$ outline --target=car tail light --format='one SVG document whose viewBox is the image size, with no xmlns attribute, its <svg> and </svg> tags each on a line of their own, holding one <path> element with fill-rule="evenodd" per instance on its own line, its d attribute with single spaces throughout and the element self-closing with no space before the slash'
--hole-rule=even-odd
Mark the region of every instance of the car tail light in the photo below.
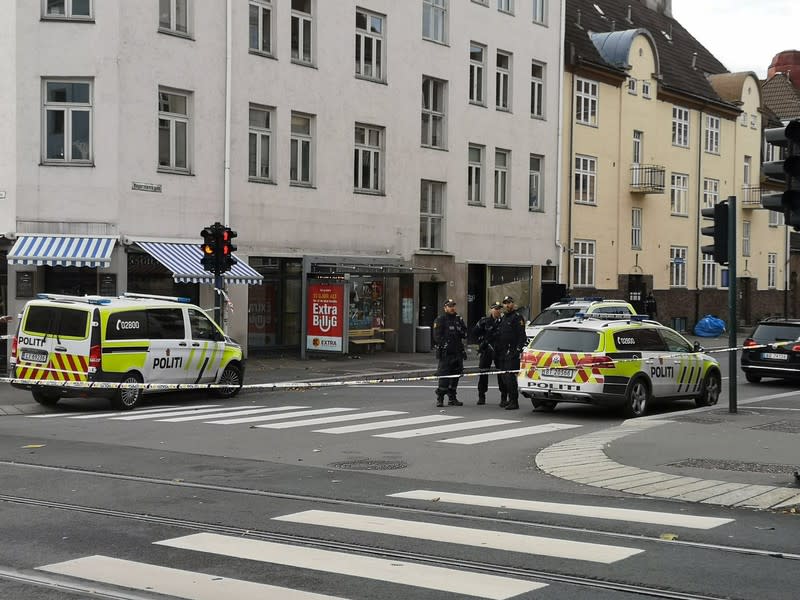
<svg viewBox="0 0 800 600">
<path fill-rule="evenodd" d="M 750 338 L 748 338 L 744 340 L 743 345 L 745 347 L 749 347 L 756 346 L 757 344 L 754 339 Z"/>
<path fill-rule="evenodd" d="M 800 352 L 800 344 L 796 343 L 791 347 L 791 351 L 796 352 Z"/>
<path fill-rule="evenodd" d="M 614 361 L 606 355 L 590 355 L 580 358 L 577 363 L 577 366 L 582 367 L 607 368 L 614 368 Z"/>
<path fill-rule="evenodd" d="M 101 345 L 95 345 L 90 347 L 89 362 L 89 367 L 92 368 L 99 369 L 101 362 Z"/>
<path fill-rule="evenodd" d="M 17 356 L 18 344 L 18 336 L 15 335 L 12 339 L 11 352 L 11 358 L 16 360 Z"/>
<path fill-rule="evenodd" d="M 529 363 L 533 361 L 533 359 L 534 353 L 527 349 L 525 349 L 522 354 L 521 358 L 521 362 L 525 363 Z"/>
</svg>

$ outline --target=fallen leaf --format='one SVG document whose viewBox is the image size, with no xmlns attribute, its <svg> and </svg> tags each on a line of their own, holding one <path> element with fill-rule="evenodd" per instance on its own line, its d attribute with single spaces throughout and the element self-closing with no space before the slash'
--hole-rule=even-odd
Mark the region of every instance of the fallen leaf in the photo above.
<svg viewBox="0 0 800 600">
<path fill-rule="evenodd" d="M 41 448 L 46 446 L 46 444 L 28 444 L 30 445 L 25 445 L 20 448 L 24 449 L 32 449 Z"/>
<path fill-rule="evenodd" d="M 672 541 L 678 539 L 678 535 L 673 533 L 664 533 L 659 536 L 661 540 Z"/>
</svg>

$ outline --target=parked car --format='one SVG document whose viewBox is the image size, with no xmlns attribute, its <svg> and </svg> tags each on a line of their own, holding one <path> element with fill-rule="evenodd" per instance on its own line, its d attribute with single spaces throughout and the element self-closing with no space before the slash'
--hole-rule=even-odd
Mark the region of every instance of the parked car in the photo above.
<svg viewBox="0 0 800 600">
<path fill-rule="evenodd" d="M 540 331 L 542 327 L 560 319 L 571 318 L 580 313 L 590 314 L 597 313 L 608 313 L 618 315 L 634 315 L 638 313 L 629 302 L 623 300 L 607 299 L 600 297 L 590 297 L 580 298 L 566 297 L 552 304 L 541 312 L 532 320 L 526 324 L 526 336 L 529 341 Z"/>
<path fill-rule="evenodd" d="M 627 417 L 638 417 L 646 413 L 652 399 L 664 400 L 693 399 L 699 407 L 718 403 L 721 387 L 721 373 L 717 360 L 702 351 L 698 343 L 692 344 L 674 330 L 642 316 L 579 315 L 572 319 L 559 321 L 545 327 L 531 340 L 523 353 L 518 381 L 521 395 L 531 399 L 534 409 L 553 410 L 559 402 L 587 403 L 602 406 L 621 408 Z"/>
<path fill-rule="evenodd" d="M 800 319 L 793 319 L 777 317 L 771 317 L 762 320 L 756 325 L 752 333 L 744 342 L 744 348 L 741 355 L 740 364 L 748 382 L 757 383 L 764 377 L 788 379 L 800 378 Z"/>
</svg>

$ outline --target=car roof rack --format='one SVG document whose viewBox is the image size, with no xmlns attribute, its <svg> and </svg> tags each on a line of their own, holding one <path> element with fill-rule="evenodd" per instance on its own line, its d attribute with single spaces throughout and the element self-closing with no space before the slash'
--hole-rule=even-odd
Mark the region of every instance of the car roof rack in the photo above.
<svg viewBox="0 0 800 600">
<path fill-rule="evenodd" d="M 187 297 L 170 296 L 150 294 L 126 292 L 121 297 L 135 299 L 145 299 L 169 301 L 184 303 L 190 303 L 191 299 Z"/>
<path fill-rule="evenodd" d="M 633 323 L 644 323 L 661 325 L 661 323 L 653 319 L 648 315 L 642 314 L 633 315 L 629 314 L 612 313 L 596 312 L 590 313 L 578 312 L 570 320 L 579 320 L 581 321 L 589 319 L 601 321 L 614 322 L 625 321 Z"/>
<path fill-rule="evenodd" d="M 52 300 L 70 302 L 79 302 L 97 305 L 110 303 L 111 300 L 107 297 L 101 296 L 89 296 L 91 295 L 80 296 L 64 294 L 42 293 L 37 293 L 36 298 L 44 300 Z"/>
</svg>

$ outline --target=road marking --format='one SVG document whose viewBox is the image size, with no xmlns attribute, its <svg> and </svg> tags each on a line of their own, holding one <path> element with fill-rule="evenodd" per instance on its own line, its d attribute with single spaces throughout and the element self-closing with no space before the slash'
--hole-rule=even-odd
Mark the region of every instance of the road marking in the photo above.
<svg viewBox="0 0 800 600">
<path fill-rule="evenodd" d="M 215 407 L 213 408 L 191 408 L 175 410 L 168 412 L 160 413 L 157 417 L 166 417 L 205 414 L 206 418 L 215 415 L 210 415 L 207 413 L 221 412 L 230 410 L 230 407 Z M 113 417 L 108 420 L 120 420 L 129 421 L 144 420 L 153 418 L 153 414 L 143 414 L 139 412 L 138 412 L 124 416 Z"/>
<path fill-rule="evenodd" d="M 122 415 L 130 415 L 132 411 L 128 410 L 129 411 L 109 412 L 97 413 L 74 416 L 69 416 L 66 418 L 75 419 L 94 419 L 107 418 Z M 166 413 L 178 410 L 185 410 L 178 407 L 173 406 L 167 408 L 145 409 L 137 410 L 135 414 L 147 414 Z M 190 408 L 199 409 L 221 406 L 217 404 L 211 405 L 197 405 Z"/>
<path fill-rule="evenodd" d="M 794 408 L 774 407 L 757 406 L 752 408 L 752 410 L 762 410 L 783 411 L 800 411 L 800 408 Z"/>
<path fill-rule="evenodd" d="M 455 431 L 474 429 L 508 424 L 519 423 L 519 421 L 514 420 L 492 419 L 486 419 L 477 421 L 455 423 L 453 424 L 422 428 L 382 434 L 375 434 L 374 437 L 401 439 L 420 436 L 430 435 Z"/>
<path fill-rule="evenodd" d="M 462 419 L 463 417 L 447 415 L 427 415 L 429 416 L 414 417 L 367 423 L 317 430 L 315 432 L 334 434 L 340 434 L 380 429 L 384 429 L 416 424 L 457 419 Z"/>
<path fill-rule="evenodd" d="M 273 518 L 273 520 L 398 536 L 484 548 L 606 564 L 611 564 L 643 552 L 639 549 L 504 532 L 411 521 L 407 520 L 318 510 L 310 510 L 302 512 Z"/>
<path fill-rule="evenodd" d="M 199 533 L 154 543 L 159 545 L 288 566 L 395 583 L 496 600 L 503 600 L 544 587 L 546 584 L 493 575 L 489 575 L 395 560 L 390 560 L 292 545 L 209 533 Z"/>
<path fill-rule="evenodd" d="M 218 600 L 222 598 L 234 598 L 238 600 L 262 600 L 266 598 L 279 598 L 283 600 L 344 600 L 342 598 L 247 581 L 227 578 L 201 573 L 118 559 L 96 555 L 39 567 L 39 570 L 137 590 L 190 600 Z"/>
<path fill-rule="evenodd" d="M 206 423 L 215 424 L 235 424 L 278 420 L 288 418 L 336 413 L 352 411 L 357 410 L 354 408 L 328 408 L 324 409 L 320 409 L 297 411 L 278 414 L 236 418 L 211 421 L 205 421 Z"/>
<path fill-rule="evenodd" d="M 466 505 L 550 513 L 599 519 L 625 521 L 708 530 L 731 522 L 735 519 L 695 516 L 673 513 L 584 505 L 566 504 L 498 497 L 472 495 L 426 490 L 414 490 L 387 495 L 391 497 Z"/>
<path fill-rule="evenodd" d="M 274 423 L 262 425 L 255 426 L 259 428 L 281 429 L 322 424 L 379 417 L 407 414 L 406 412 L 402 411 L 381 410 L 368 412 L 315 418 L 281 423 Z"/>
<path fill-rule="evenodd" d="M 506 439 L 570 429 L 581 427 L 580 425 L 553 423 L 513 429 L 509 429 L 496 432 L 491 432 L 467 436 L 446 439 L 437 441 L 444 443 L 468 445 L 476 444 L 484 442 Z"/>
<path fill-rule="evenodd" d="M 222 417 L 226 418 L 230 417 L 284 411 L 311 408 L 307 406 L 288 406 L 283 406 L 267 408 L 256 408 L 242 409 L 230 408 L 230 412 L 214 415 L 215 418 Z M 169 422 L 182 422 L 207 419 L 209 415 L 192 415 L 190 416 L 178 417 L 163 419 L 157 419 L 158 421 Z"/>
</svg>

